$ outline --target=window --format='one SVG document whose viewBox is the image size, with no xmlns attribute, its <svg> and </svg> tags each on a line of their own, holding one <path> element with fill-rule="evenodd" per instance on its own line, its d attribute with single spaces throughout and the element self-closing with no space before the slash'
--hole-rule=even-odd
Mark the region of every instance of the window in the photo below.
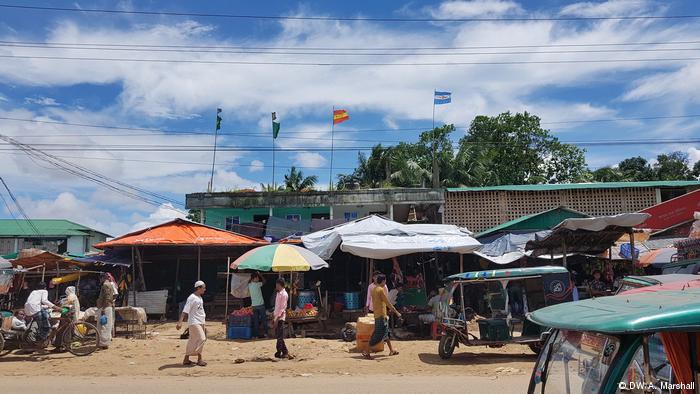
<svg viewBox="0 0 700 394">
<path fill-rule="evenodd" d="M 648 337 L 648 340 L 650 368 L 652 375 L 649 379 L 653 385 L 656 393 L 670 393 L 669 384 L 677 383 L 674 378 L 671 366 L 666 356 L 664 347 L 659 336 L 655 334 Z M 637 350 L 618 386 L 618 393 L 645 393 L 646 378 L 645 374 L 647 369 L 644 360 L 644 346 L 642 345 Z"/>
<path fill-rule="evenodd" d="M 301 215 L 299 214 L 287 214 L 286 217 L 286 219 L 294 222 L 299 222 L 301 219 Z"/>
<path fill-rule="evenodd" d="M 236 225 L 240 224 L 240 217 L 238 216 L 231 216 L 225 218 L 225 229 L 228 231 L 232 231 L 234 225 Z"/>
<path fill-rule="evenodd" d="M 358 217 L 358 212 L 345 212 L 344 214 L 344 218 L 346 222 L 352 221 L 357 219 Z"/>
</svg>

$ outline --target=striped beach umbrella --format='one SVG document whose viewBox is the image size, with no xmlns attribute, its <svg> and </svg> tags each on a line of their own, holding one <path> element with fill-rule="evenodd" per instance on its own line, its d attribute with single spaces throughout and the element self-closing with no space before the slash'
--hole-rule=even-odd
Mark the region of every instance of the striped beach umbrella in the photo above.
<svg viewBox="0 0 700 394">
<path fill-rule="evenodd" d="M 247 252 L 231 263 L 230 268 L 232 269 L 281 272 L 317 270 L 328 267 L 328 263 L 309 250 L 296 246 L 288 244 L 274 244 L 255 248 Z"/>
</svg>

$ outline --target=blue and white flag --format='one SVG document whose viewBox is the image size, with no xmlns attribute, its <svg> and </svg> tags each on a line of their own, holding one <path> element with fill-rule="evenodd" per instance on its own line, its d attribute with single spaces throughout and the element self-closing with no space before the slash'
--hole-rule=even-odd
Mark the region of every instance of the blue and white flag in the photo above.
<svg viewBox="0 0 700 394">
<path fill-rule="evenodd" d="M 434 103 L 435 105 L 446 104 L 451 103 L 451 92 L 447 92 L 435 91 L 434 94 Z"/>
</svg>

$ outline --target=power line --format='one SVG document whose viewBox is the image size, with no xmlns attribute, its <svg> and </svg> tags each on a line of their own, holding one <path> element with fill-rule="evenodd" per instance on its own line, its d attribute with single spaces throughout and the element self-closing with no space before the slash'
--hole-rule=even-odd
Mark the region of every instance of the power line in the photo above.
<svg viewBox="0 0 700 394">
<path fill-rule="evenodd" d="M 4 8 L 43 11 L 87 13 L 116 14 L 137 15 L 194 17 L 264 20 L 335 21 L 396 22 L 498 22 L 521 21 L 589 21 L 612 20 L 655 20 L 678 19 L 689 19 L 700 18 L 700 15 L 644 15 L 622 16 L 592 17 L 571 16 L 549 17 L 509 17 L 497 18 L 493 17 L 467 18 L 400 18 L 378 17 L 348 17 L 314 16 L 268 15 L 213 13 L 202 13 L 167 11 L 124 10 L 93 8 L 76 8 L 18 5 L 14 4 L 0 4 L 0 8 Z"/>
<path fill-rule="evenodd" d="M 491 45 L 455 46 L 409 47 L 344 47 L 292 46 L 259 46 L 237 45 L 196 45 L 154 44 L 135 44 L 68 42 L 42 41 L 22 41 L 0 40 L 0 43 L 9 44 L 44 45 L 96 46 L 123 48 L 164 48 L 187 49 L 231 49 L 254 50 L 290 50 L 345 51 L 389 51 L 412 50 L 469 50 L 492 49 L 550 48 L 624 46 L 652 46 L 667 45 L 700 44 L 698 40 L 672 41 L 630 42 L 600 43 L 550 44 L 510 45 L 501 45 L 497 46 Z"/>
<path fill-rule="evenodd" d="M 104 57 L 37 56 L 23 55 L 0 55 L 0 58 L 45 60 L 105 61 L 110 62 L 165 63 L 202 64 L 243 65 L 268 65 L 291 66 L 315 66 L 319 67 L 334 66 L 340 67 L 369 66 L 455 66 L 478 65 L 512 65 L 535 64 L 570 64 L 623 63 L 656 62 L 672 62 L 700 60 L 700 57 L 674 58 L 610 59 L 590 59 L 568 60 L 496 61 L 422 62 L 395 62 L 391 63 L 371 62 L 308 62 L 274 61 L 265 62 L 259 61 L 219 60 L 185 59 L 110 58 Z"/>
<path fill-rule="evenodd" d="M 229 54 L 283 55 L 324 56 L 472 56 L 495 55 L 538 55 L 592 53 L 649 52 L 676 52 L 699 51 L 700 48 L 631 48 L 622 49 L 618 48 L 612 49 L 579 49 L 536 51 L 529 50 L 490 52 L 373 52 L 369 50 L 360 53 L 354 52 L 308 51 L 303 52 L 299 51 L 243 50 L 209 49 L 186 49 L 143 47 L 135 47 L 87 46 L 44 44 L 6 44 L 0 43 L 0 47 L 34 49 L 64 49 L 86 51 L 147 52 L 188 53 Z"/>
<path fill-rule="evenodd" d="M 41 235 L 40 231 L 34 224 L 25 211 L 15 196 L 10 188 L 2 177 L 0 177 L 0 181 L 6 190 L 9 196 L 13 202 L 16 207 L 18 211 L 27 222 L 29 226 L 36 235 Z M 9 211 L 9 205 L 8 208 Z M 14 219 L 14 214 L 13 217 Z"/>
</svg>

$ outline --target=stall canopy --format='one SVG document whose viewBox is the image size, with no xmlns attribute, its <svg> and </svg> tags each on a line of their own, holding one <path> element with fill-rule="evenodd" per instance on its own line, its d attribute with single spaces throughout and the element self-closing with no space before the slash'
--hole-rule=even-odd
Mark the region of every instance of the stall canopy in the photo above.
<svg viewBox="0 0 700 394">
<path fill-rule="evenodd" d="M 597 255 L 610 248 L 624 234 L 632 232 L 634 227 L 644 222 L 651 215 L 644 213 L 628 213 L 611 216 L 588 218 L 573 218 L 564 220 L 552 230 L 550 234 L 544 237 L 538 237 L 526 243 L 526 250 L 532 250 L 535 256 L 551 253 L 558 254 L 565 253 L 579 253 Z"/>
<path fill-rule="evenodd" d="M 101 249 L 119 247 L 144 246 L 252 246 L 269 244 L 267 241 L 219 229 L 205 225 L 178 218 L 168 222 L 130 233 L 106 242 L 96 244 L 95 247 Z"/>
<path fill-rule="evenodd" d="M 19 252 L 18 258 L 11 261 L 12 265 L 15 267 L 21 267 L 26 269 L 30 269 L 43 266 L 49 269 L 68 270 L 81 268 L 81 264 L 77 263 L 69 257 L 50 252 L 37 249 L 25 249 Z"/>
<path fill-rule="evenodd" d="M 423 252 L 450 252 L 463 254 L 472 252 L 482 246 L 477 240 L 473 238 L 468 230 L 452 225 L 428 224 L 401 224 L 376 215 L 371 215 L 358 220 L 302 236 L 304 246 L 322 258 L 328 260 L 339 246 L 342 251 L 361 257 L 376 259 L 387 259 L 407 254 Z"/>
<path fill-rule="evenodd" d="M 485 245 L 481 249 L 473 253 L 478 256 L 500 265 L 508 264 L 516 261 L 520 259 L 531 255 L 533 251 L 526 251 L 525 246 L 527 242 L 535 239 L 536 237 L 543 238 L 549 235 L 550 231 L 535 232 L 522 234 L 506 234 Z"/>
</svg>

